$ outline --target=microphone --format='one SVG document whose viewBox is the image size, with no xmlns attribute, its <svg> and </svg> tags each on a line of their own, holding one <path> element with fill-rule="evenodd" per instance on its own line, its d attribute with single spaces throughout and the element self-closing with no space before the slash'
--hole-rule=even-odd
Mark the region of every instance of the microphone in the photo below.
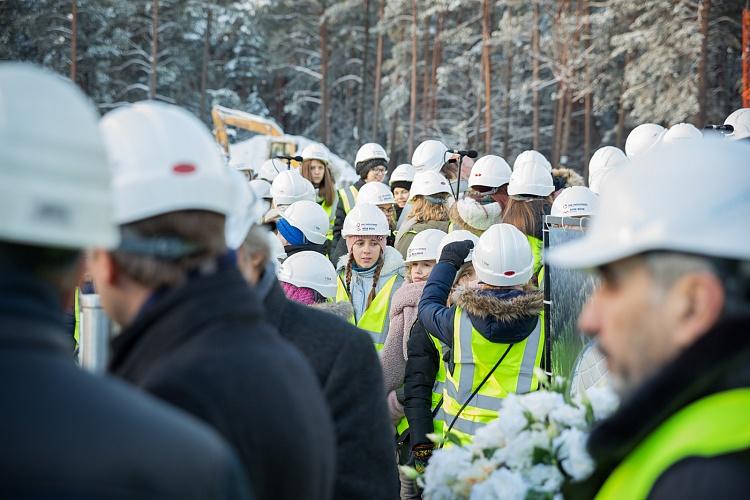
<svg viewBox="0 0 750 500">
<path fill-rule="evenodd" d="M 289 161 L 293 161 L 302 162 L 303 158 L 300 156 L 277 155 L 276 155 L 274 158 L 277 159 L 281 159 Z"/>
<path fill-rule="evenodd" d="M 461 156 L 465 156 L 473 159 L 477 157 L 479 153 L 475 150 L 467 150 L 449 149 L 448 152 L 450 153 L 457 154 Z"/>
</svg>

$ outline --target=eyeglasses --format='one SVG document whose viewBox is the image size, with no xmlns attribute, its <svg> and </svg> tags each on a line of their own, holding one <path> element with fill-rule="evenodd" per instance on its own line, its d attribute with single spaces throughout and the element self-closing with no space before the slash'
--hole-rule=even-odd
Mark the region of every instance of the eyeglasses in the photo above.
<svg viewBox="0 0 750 500">
<path fill-rule="evenodd" d="M 385 174 L 387 170 L 385 167 L 379 166 L 381 167 L 375 167 L 370 170 L 373 171 L 373 172 L 381 174 Z"/>
</svg>

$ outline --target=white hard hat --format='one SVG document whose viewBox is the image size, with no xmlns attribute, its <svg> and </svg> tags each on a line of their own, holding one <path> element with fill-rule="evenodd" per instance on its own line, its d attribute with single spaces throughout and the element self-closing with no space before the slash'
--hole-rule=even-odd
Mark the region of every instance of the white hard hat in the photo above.
<svg viewBox="0 0 750 500">
<path fill-rule="evenodd" d="M 37 66 L 20 63 L 0 63 L 0 172 L 0 240 L 50 247 L 79 248 L 94 246 L 114 247 L 120 238 L 112 219 L 111 182 L 106 152 L 97 124 L 98 119 L 94 105 L 72 82 Z"/>
<path fill-rule="evenodd" d="M 481 282 L 496 286 L 510 286 L 527 284 L 533 275 L 533 257 L 530 245 L 526 236 L 512 224 L 501 223 L 492 226 L 480 236 L 479 240 L 474 249 L 473 264 L 477 276 Z"/>
<path fill-rule="evenodd" d="M 300 230 L 309 241 L 319 245 L 325 243 L 329 226 L 329 219 L 327 214 L 323 208 L 315 202 L 307 200 L 303 200 L 292 203 L 284 212 L 283 217 L 291 225 Z"/>
<path fill-rule="evenodd" d="M 496 202 L 485 204 L 480 203 L 470 197 L 465 197 L 454 203 L 461 219 L 468 225 L 478 230 L 483 231 L 487 229 L 492 225 L 499 222 L 502 214 L 502 207 Z"/>
<path fill-rule="evenodd" d="M 439 172 L 448 159 L 448 149 L 446 145 L 440 141 L 436 140 L 426 140 L 419 144 L 413 153 L 412 162 L 416 173 L 428 171 Z"/>
<path fill-rule="evenodd" d="M 631 159 L 638 155 L 647 151 L 659 142 L 666 130 L 660 125 L 652 123 L 646 123 L 637 126 L 631 131 L 626 140 L 625 147 L 625 153 Z"/>
<path fill-rule="evenodd" d="M 233 198 L 234 204 L 232 211 L 227 215 L 225 226 L 225 237 L 228 248 L 235 250 L 241 246 L 253 224 L 259 223 L 264 211 L 263 205 L 260 199 L 254 193 L 244 175 L 237 171 L 230 171 L 230 175 L 234 192 Z"/>
<path fill-rule="evenodd" d="M 105 115 L 100 122 L 100 128 L 106 141 L 114 169 L 113 181 L 115 208 L 115 221 L 120 225 L 172 212 L 186 210 L 203 210 L 228 215 L 234 204 L 230 173 L 216 147 L 210 132 L 200 120 L 186 110 L 173 105 L 155 101 L 144 101 L 135 104 L 121 107 Z"/>
<path fill-rule="evenodd" d="M 612 146 L 605 146 L 600 148 L 593 154 L 589 163 L 589 177 L 588 182 L 591 190 L 596 193 L 600 192 L 601 182 L 604 177 L 605 172 L 617 168 L 627 166 L 630 161 L 623 151 L 616 147 Z"/>
<path fill-rule="evenodd" d="M 276 176 L 281 172 L 289 170 L 289 166 L 281 160 L 275 159 L 266 159 L 260 167 L 257 178 L 265 180 L 271 183 L 275 180 Z"/>
<path fill-rule="evenodd" d="M 256 179 L 249 181 L 249 186 L 250 186 L 257 198 L 272 200 L 271 189 L 271 183 L 264 179 Z"/>
<path fill-rule="evenodd" d="M 436 262 L 439 259 L 443 249 L 446 245 L 453 242 L 469 240 L 474 243 L 475 247 L 480 238 L 470 231 L 461 229 L 462 230 L 455 230 L 450 232 L 442 238 L 438 247 L 436 258 Z M 465 259 L 465 263 L 471 262 L 473 257 L 473 248 Z"/>
<path fill-rule="evenodd" d="M 299 172 L 295 169 L 281 172 L 274 180 L 271 187 L 271 195 L 276 206 L 290 205 L 296 201 L 305 200 L 315 201 L 315 189 L 310 181 L 301 176 Z"/>
<path fill-rule="evenodd" d="M 547 171 L 551 173 L 552 169 L 551 163 L 542 154 L 535 150 L 526 150 L 519 154 L 516 158 L 513 165 L 513 169 L 514 171 L 522 165 L 532 163 L 541 165 L 545 167 Z"/>
<path fill-rule="evenodd" d="M 680 141 L 699 139 L 703 136 L 702 132 L 693 125 L 688 123 L 680 123 L 672 126 L 665 132 L 662 138 L 662 143 L 669 144 Z"/>
<path fill-rule="evenodd" d="M 510 180 L 512 172 L 510 167 L 506 161 L 499 156 L 493 155 L 486 155 L 476 161 L 471 170 L 468 183 L 469 187 L 480 186 L 484 186 L 494 188 L 507 184 Z"/>
<path fill-rule="evenodd" d="M 328 149 L 323 145 L 319 143 L 311 143 L 303 149 L 300 155 L 304 160 L 318 160 L 328 165 L 330 162 L 330 158 Z"/>
<path fill-rule="evenodd" d="M 415 171 L 414 167 L 410 164 L 399 164 L 391 174 L 389 180 L 389 184 L 391 185 L 395 182 L 413 182 Z"/>
<path fill-rule="evenodd" d="M 280 262 L 287 258 L 287 255 L 284 248 L 276 234 L 270 231 L 264 229 L 267 242 L 271 259 L 277 269 Z"/>
<path fill-rule="evenodd" d="M 750 211 L 750 170 L 748 164 L 750 145 L 707 138 L 660 147 L 636 159 L 633 167 L 617 173 L 617 189 L 612 189 L 610 184 L 605 185 L 600 208 L 592 219 L 592 227 L 584 238 L 552 250 L 547 261 L 563 267 L 580 268 L 595 267 L 645 252 L 663 250 L 750 261 L 750 232 L 741 229 L 747 226 L 747 216 Z M 696 179 L 700 179 L 700 201 L 687 195 L 696 191 Z M 709 176 L 704 174 L 708 165 L 716 165 Z"/>
<path fill-rule="evenodd" d="M 355 159 L 355 165 L 361 162 L 373 159 L 382 159 L 388 162 L 389 158 L 383 147 L 379 144 L 375 143 L 365 143 L 357 151 Z"/>
<path fill-rule="evenodd" d="M 546 196 L 550 195 L 554 190 L 554 185 L 551 173 L 543 163 L 530 157 L 519 164 L 518 160 L 515 162 L 514 167 L 508 187 L 508 194 L 512 196 L 523 195 Z"/>
<path fill-rule="evenodd" d="M 386 236 L 390 235 L 390 227 L 387 218 L 377 206 L 369 204 L 355 206 L 345 218 L 341 233 L 343 237 L 352 235 L 369 236 Z"/>
<path fill-rule="evenodd" d="M 440 230 L 432 228 L 428 228 L 417 233 L 412 240 L 407 250 L 405 262 L 413 262 L 425 260 L 436 260 L 440 257 L 438 251 L 442 240 L 447 234 Z"/>
<path fill-rule="evenodd" d="M 725 125 L 729 125 L 733 127 L 733 132 L 727 135 L 728 138 L 735 140 L 743 139 L 750 137 L 750 108 L 741 108 L 731 113 L 726 119 L 724 123 Z"/>
<path fill-rule="evenodd" d="M 393 194 L 388 186 L 381 182 L 374 182 L 368 182 L 359 189 L 356 201 L 356 205 L 368 203 L 374 205 L 391 204 L 396 203 Z"/>
<path fill-rule="evenodd" d="M 413 199 L 415 196 L 420 195 L 426 196 L 444 193 L 451 194 L 450 186 L 446 178 L 440 173 L 433 171 L 416 172 L 410 191 L 410 199 Z"/>
<path fill-rule="evenodd" d="M 313 289 L 328 299 L 336 296 L 338 276 L 335 269 L 331 262 L 322 254 L 312 251 L 302 251 L 289 256 L 282 264 L 277 275 L 278 280 L 295 286 Z"/>
<path fill-rule="evenodd" d="M 592 216 L 598 208 L 599 198 L 598 194 L 586 187 L 580 186 L 574 186 L 563 190 L 557 197 L 551 207 L 551 216 L 566 217 Z"/>
</svg>

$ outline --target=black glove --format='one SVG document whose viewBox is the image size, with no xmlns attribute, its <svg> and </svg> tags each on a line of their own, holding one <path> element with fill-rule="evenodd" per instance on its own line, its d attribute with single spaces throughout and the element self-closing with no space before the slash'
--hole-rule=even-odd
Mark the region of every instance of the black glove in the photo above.
<svg viewBox="0 0 750 500">
<path fill-rule="evenodd" d="M 420 444 L 415 446 L 412 450 L 413 459 L 415 468 L 420 474 L 424 473 L 426 467 L 434 449 L 434 444 Z"/>
<path fill-rule="evenodd" d="M 466 258 L 474 247 L 474 243 L 470 240 L 464 240 L 450 243 L 443 248 L 438 262 L 446 262 L 450 263 L 456 267 L 456 269 L 460 268 L 463 264 Z"/>
</svg>

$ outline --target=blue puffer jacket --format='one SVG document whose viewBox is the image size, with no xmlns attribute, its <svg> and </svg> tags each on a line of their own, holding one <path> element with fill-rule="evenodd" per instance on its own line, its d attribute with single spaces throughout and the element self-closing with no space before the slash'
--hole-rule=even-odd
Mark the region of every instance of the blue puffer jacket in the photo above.
<svg viewBox="0 0 750 500">
<path fill-rule="evenodd" d="M 543 305 L 543 293 L 535 288 L 527 288 L 523 290 L 502 288 L 460 288 L 453 293 L 453 306 L 445 307 L 457 270 L 451 263 L 441 262 L 434 267 L 420 300 L 418 316 L 426 330 L 438 338 L 449 347 L 453 347 L 453 329 L 456 307 L 459 306 L 467 312 L 474 328 L 490 341 L 497 343 L 514 343 L 521 342 L 533 332 Z"/>
</svg>

